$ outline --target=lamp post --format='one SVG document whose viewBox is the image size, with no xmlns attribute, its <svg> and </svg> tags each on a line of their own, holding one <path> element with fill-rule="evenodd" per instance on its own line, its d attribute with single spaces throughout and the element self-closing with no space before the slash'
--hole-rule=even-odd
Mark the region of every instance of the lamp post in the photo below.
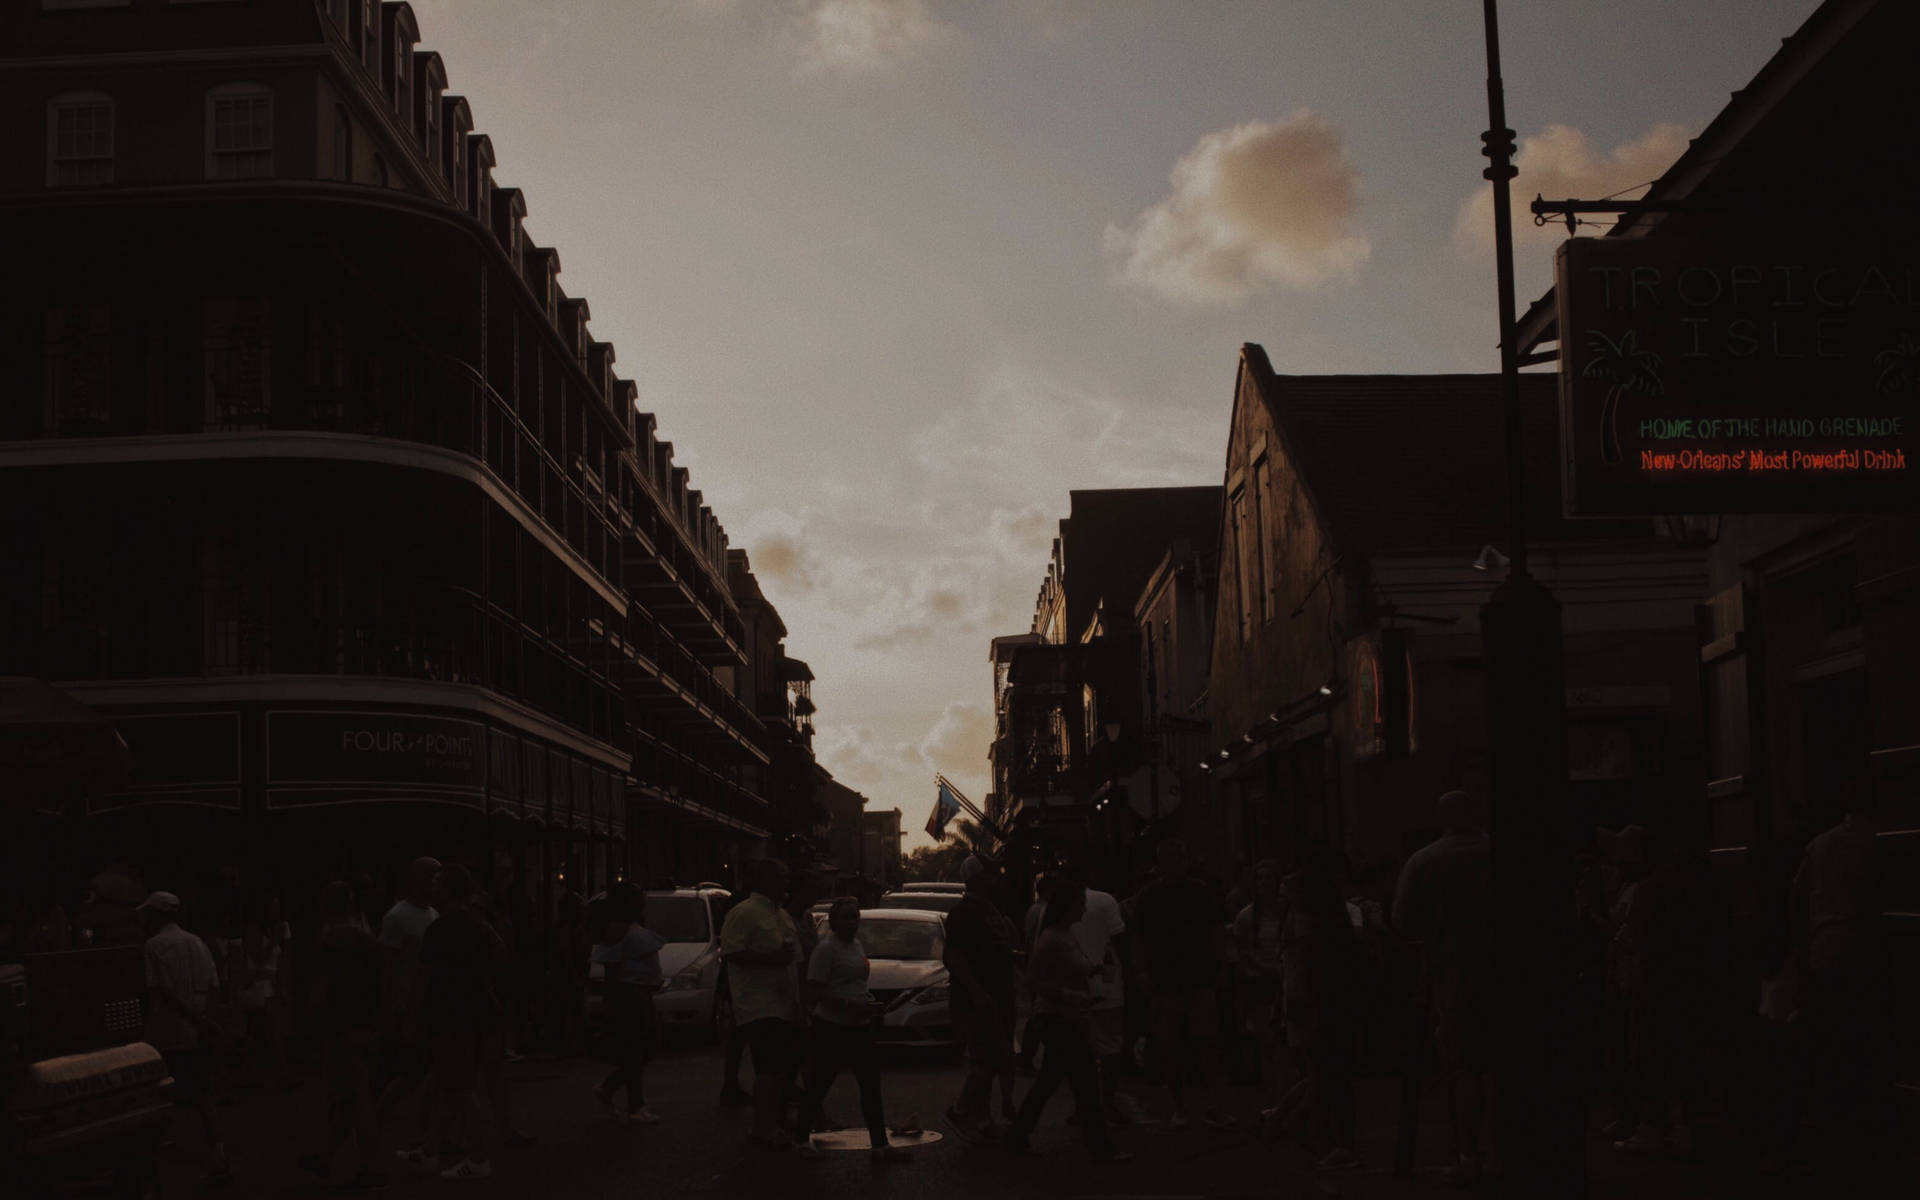
<svg viewBox="0 0 1920 1200">
<path fill-rule="evenodd" d="M 1480 612 L 1486 665 L 1495 944 L 1502 948 L 1490 1002 L 1498 1111 L 1494 1116 L 1504 1167 L 1502 1194 L 1536 1200 L 1586 1196 L 1584 1082 L 1574 1069 L 1575 1003 L 1573 881 L 1573 826 L 1566 787 L 1564 665 L 1559 604 L 1528 571 L 1524 432 L 1519 398 L 1510 191 L 1515 133 L 1507 127 L 1499 54 L 1496 0 L 1483 0 L 1490 128 L 1481 136 L 1493 190 L 1503 409 L 1510 530 L 1508 575 Z"/>
</svg>

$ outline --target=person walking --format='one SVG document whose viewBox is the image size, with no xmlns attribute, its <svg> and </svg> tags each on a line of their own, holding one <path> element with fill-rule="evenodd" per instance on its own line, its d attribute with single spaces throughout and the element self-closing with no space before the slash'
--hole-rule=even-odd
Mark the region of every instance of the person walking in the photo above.
<svg viewBox="0 0 1920 1200">
<path fill-rule="evenodd" d="M 1098 1066 L 1090 1030 L 1090 1017 L 1097 1000 L 1091 983 L 1095 969 L 1072 929 L 1087 914 L 1086 888 L 1075 879 L 1056 882 L 1027 971 L 1043 1048 L 1040 1071 L 1007 1132 L 1006 1145 L 1017 1153 L 1031 1152 L 1031 1137 L 1050 1099 L 1063 1081 L 1071 1086 L 1077 1106 L 1078 1124 L 1088 1149 L 1097 1160 L 1123 1163 L 1133 1156 L 1114 1147 L 1104 1112 Z"/>
<path fill-rule="evenodd" d="M 423 1024 L 424 972 L 420 964 L 420 949 L 426 932 L 440 915 L 434 905 L 434 886 L 441 864 L 434 857 L 422 856 L 409 863 L 401 896 L 381 918 L 379 942 L 385 952 L 382 992 L 385 1026 L 380 1068 L 386 1079 L 376 1106 L 382 1124 L 406 1096 L 419 1094 L 418 1125 L 422 1140 L 395 1153 L 403 1158 L 419 1160 L 429 1153 L 424 1140 L 434 1121 L 435 1088 L 431 1087 L 427 1032 Z"/>
<path fill-rule="evenodd" d="M 1296 1051 L 1312 1114 L 1312 1140 L 1321 1170 L 1353 1170 L 1362 1164 L 1355 1151 L 1357 1113 L 1354 1086 L 1358 1033 L 1354 1016 L 1360 946 L 1333 871 L 1329 852 L 1311 852 L 1302 868 L 1286 881 L 1287 904 L 1282 935 L 1283 1008 L 1287 1038 Z"/>
<path fill-rule="evenodd" d="M 1162 1080 L 1170 1094 L 1169 1128 L 1180 1129 L 1189 1124 L 1186 1100 L 1188 1070 L 1197 1069 L 1210 1092 L 1220 1084 L 1217 988 L 1222 985 L 1225 965 L 1226 920 L 1212 890 L 1191 874 L 1188 850 L 1182 839 L 1167 837 L 1155 849 L 1159 876 L 1136 896 L 1133 922 L 1150 992 L 1152 1019 L 1151 1045 L 1158 1058 Z M 1209 1128 L 1226 1129 L 1237 1123 L 1213 1105 L 1207 1105 L 1202 1118 Z"/>
<path fill-rule="evenodd" d="M 752 895 L 731 909 L 723 926 L 720 948 L 727 971 L 733 1014 L 746 1048 L 752 1053 L 755 1079 L 751 1144 L 767 1148 L 786 1149 L 792 1141 L 779 1127 L 787 1091 L 796 1069 L 800 1016 L 796 962 L 800 939 L 794 921 L 782 906 L 789 887 L 789 869 L 779 859 L 765 858 L 752 864 Z"/>
<path fill-rule="evenodd" d="M 213 1095 L 212 1045 L 221 1039 L 222 1029 L 207 1016 L 208 1000 L 221 984 L 212 955 L 204 940 L 180 927 L 181 901 L 174 892 L 155 891 L 137 909 L 148 934 L 142 949 L 147 997 L 145 1040 L 160 1052 L 175 1082 L 176 1103 L 192 1108 L 199 1117 L 208 1147 L 209 1183 L 222 1184 L 232 1181 L 232 1170 Z"/>
<path fill-rule="evenodd" d="M 617 1093 L 623 1088 L 627 1091 L 627 1118 L 638 1125 L 658 1124 L 660 1118 L 647 1106 L 644 1096 L 644 1068 L 651 1055 L 654 1027 L 653 997 L 663 983 L 658 954 L 666 940 L 645 926 L 645 895 L 631 885 L 620 884 L 612 891 L 606 925 L 592 952 L 592 961 L 605 965 L 606 998 L 610 1025 L 613 1033 L 617 1066 L 593 1091 L 597 1099 L 614 1113 Z"/>
<path fill-rule="evenodd" d="M 1238 1009 L 1248 1020 L 1255 1049 L 1255 1076 L 1269 1093 L 1277 1096 L 1278 1066 L 1278 1037 L 1281 1023 L 1282 969 L 1282 941 L 1285 913 L 1280 866 L 1274 859 L 1264 859 L 1253 867 L 1250 902 L 1235 915 L 1232 927 L 1242 999 Z"/>
<path fill-rule="evenodd" d="M 1492 949 L 1488 933 L 1491 922 L 1490 841 L 1479 804 L 1467 792 L 1456 790 L 1441 795 L 1436 808 L 1445 833 L 1409 857 L 1396 885 L 1391 915 L 1393 925 L 1406 937 L 1424 944 L 1433 997 L 1436 1053 L 1445 1078 L 1454 1133 L 1456 1161 L 1444 1171 L 1449 1180 L 1465 1184 L 1479 1179 L 1481 1167 L 1481 1126 L 1485 1100 L 1488 1046 L 1485 1004 Z"/>
<path fill-rule="evenodd" d="M 1033 900 L 1024 913 L 1021 949 L 1029 961 L 1040 931 L 1042 919 L 1055 882 L 1055 876 L 1050 872 L 1036 876 L 1033 886 Z M 1039 1041 L 1029 1006 L 1029 1015 L 1021 1035 L 1016 1064 L 1021 1073 L 1031 1075 L 1035 1073 Z"/>
<path fill-rule="evenodd" d="M 808 960 L 806 975 L 813 1019 L 809 1080 L 796 1133 L 798 1153 L 814 1159 L 823 1155 L 810 1139 L 820 1120 L 822 1102 L 842 1069 L 852 1069 L 858 1084 L 863 1118 L 869 1133 L 871 1158 L 878 1163 L 910 1160 L 910 1150 L 890 1145 L 884 1115 L 878 1060 L 873 1034 L 873 1022 L 883 1010 L 869 990 L 870 963 L 857 937 L 860 920 L 859 902 L 850 896 L 835 900 L 829 916 L 830 936 L 821 939 Z"/>
<path fill-rule="evenodd" d="M 556 920 L 548 946 L 546 978 L 550 993 L 547 1015 L 549 1022 L 548 1033 L 559 1056 L 568 1057 L 580 1053 L 584 1037 L 586 997 L 591 953 L 597 932 L 588 929 L 584 904 L 579 893 L 570 890 L 561 894 L 556 905 Z"/>
<path fill-rule="evenodd" d="M 1015 930 L 995 902 L 997 870 L 986 858 L 974 854 L 963 861 L 961 873 L 967 893 L 948 915 L 944 962 L 951 976 L 950 1002 L 956 1035 L 968 1053 L 969 1066 L 959 1097 L 943 1114 L 950 1131 L 964 1141 L 976 1142 L 992 1134 L 990 1099 L 995 1078 L 1013 1074 L 1014 977 L 1013 962 Z"/>
<path fill-rule="evenodd" d="M 505 1015 L 497 991 L 497 977 L 503 948 L 497 935 L 474 913 L 475 889 L 470 872 L 461 863 L 443 865 L 436 878 L 438 918 L 427 928 L 420 945 L 420 962 L 425 971 L 424 1024 L 430 1032 L 436 1151 L 409 1157 L 418 1165 L 455 1181 L 490 1177 L 493 1134 L 478 1097 L 481 1037 L 504 1033 Z M 438 1147 L 457 1146 L 460 1159 L 441 1170 Z"/>
<path fill-rule="evenodd" d="M 350 884 L 334 880 L 323 889 L 320 902 L 321 924 L 316 944 L 312 992 L 308 998 L 310 1025 L 322 1040 L 327 1103 L 321 1150 L 303 1161 L 315 1173 L 343 1187 L 372 1188 L 385 1184 L 372 1082 L 381 1021 L 381 982 L 385 955 L 366 927 Z M 349 1140 L 357 1141 L 353 1172 L 343 1176 L 335 1173 L 333 1166 Z"/>
<path fill-rule="evenodd" d="M 1122 1106 L 1118 1086 L 1125 1062 L 1125 1040 L 1127 927 L 1118 902 L 1113 894 L 1081 884 L 1082 914 L 1069 929 L 1092 971 L 1087 984 L 1093 1001 L 1087 1014 L 1089 1040 L 1098 1070 L 1103 1113 L 1110 1126 L 1136 1124 L 1137 1114 Z M 1027 1029 L 1034 1030 L 1030 1016 Z"/>
</svg>

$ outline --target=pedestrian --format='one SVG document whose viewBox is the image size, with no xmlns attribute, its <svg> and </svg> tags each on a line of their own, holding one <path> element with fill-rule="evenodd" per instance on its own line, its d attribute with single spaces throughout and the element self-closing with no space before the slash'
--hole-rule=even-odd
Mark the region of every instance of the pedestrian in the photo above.
<svg viewBox="0 0 1920 1200">
<path fill-rule="evenodd" d="M 1162 1082 L 1169 1089 L 1169 1128 L 1178 1129 L 1188 1126 L 1187 1071 L 1198 1070 L 1204 1088 L 1217 1090 L 1220 1074 L 1217 989 L 1225 984 L 1226 919 L 1213 892 L 1190 872 L 1190 859 L 1184 841 L 1166 836 L 1156 847 L 1158 877 L 1137 895 L 1132 924 L 1150 993 L 1152 1035 L 1150 1042 L 1158 1059 Z M 1204 1124 L 1213 1129 L 1227 1129 L 1237 1122 L 1210 1102 L 1203 1111 Z"/>
<path fill-rule="evenodd" d="M 1310 849 L 1301 869 L 1286 881 L 1287 904 L 1282 933 L 1283 1012 L 1288 1043 L 1295 1049 L 1312 1117 L 1311 1137 L 1321 1170 L 1350 1170 L 1362 1165 L 1355 1152 L 1356 1126 L 1355 1076 L 1358 1028 L 1354 1017 L 1360 948 L 1345 901 L 1337 885 L 1329 852 Z"/>
<path fill-rule="evenodd" d="M 1249 903 L 1234 916 L 1233 939 L 1236 946 L 1241 1003 L 1237 1008 L 1248 1018 L 1250 1037 L 1255 1047 L 1254 1075 L 1273 1094 L 1277 1096 L 1278 1066 L 1277 1046 L 1281 1020 L 1282 938 L 1285 915 L 1280 866 L 1275 859 L 1263 859 L 1253 867 Z"/>
<path fill-rule="evenodd" d="M 192 1109 L 199 1117 L 207 1145 L 209 1183 L 224 1184 L 232 1179 L 231 1165 L 218 1118 L 213 1085 L 212 1046 L 222 1038 L 221 1028 L 207 1016 L 208 1002 L 221 983 L 213 958 L 204 940 L 180 927 L 181 901 L 173 892 L 157 891 L 148 895 L 137 911 L 149 934 L 142 947 L 147 994 L 145 1040 L 160 1052 L 174 1081 L 175 1103 Z"/>
<path fill-rule="evenodd" d="M 607 1007 L 617 1066 L 594 1090 L 595 1097 L 612 1112 L 617 1113 L 616 1096 L 623 1087 L 627 1094 L 626 1118 L 639 1125 L 657 1124 L 660 1118 L 647 1106 L 644 1095 L 644 1068 L 651 1054 L 655 1025 L 652 999 L 663 983 L 658 953 L 666 941 L 646 926 L 644 894 L 630 884 L 618 884 L 610 893 L 606 924 L 592 951 L 592 962 L 604 964 Z"/>
<path fill-rule="evenodd" d="M 1795 958 L 1802 970 L 1804 1014 L 1817 1071 L 1814 1080 L 1817 1099 L 1873 1129 L 1897 1118 L 1885 1069 L 1887 976 L 1886 883 L 1872 784 L 1863 782 L 1853 785 L 1842 821 L 1810 840 L 1794 880 L 1792 892 Z"/>
<path fill-rule="evenodd" d="M 1103 1112 L 1109 1125 L 1135 1124 L 1136 1114 L 1121 1106 L 1118 1087 L 1125 1061 L 1126 961 L 1128 953 L 1127 927 L 1117 900 L 1111 893 L 1078 883 L 1083 898 L 1081 915 L 1069 929 L 1092 971 L 1087 984 L 1093 1001 L 1086 1015 L 1089 1041 L 1098 1071 Z M 1032 1032 L 1035 1024 L 1030 1016 L 1027 1029 Z"/>
<path fill-rule="evenodd" d="M 503 947 L 497 936 L 475 911 L 475 890 L 469 870 L 457 862 L 441 866 L 435 881 L 437 919 L 428 926 L 421 940 L 419 960 L 424 972 L 423 1024 L 427 1030 L 434 1091 L 434 1150 L 409 1158 L 420 1167 L 456 1181 L 490 1177 L 492 1132 L 478 1095 L 482 1035 L 503 1033 L 505 1016 L 497 991 L 497 975 Z M 453 1148 L 461 1157 L 442 1169 L 446 1148 Z"/>
<path fill-rule="evenodd" d="M 1035 877 L 1033 888 L 1033 900 L 1024 914 L 1022 949 L 1029 961 L 1040 931 L 1042 918 L 1055 881 L 1053 873 L 1043 873 Z M 1021 1036 L 1016 1062 L 1019 1072 L 1029 1075 L 1034 1074 L 1039 1046 L 1038 1034 L 1029 1008 L 1029 1016 Z"/>
<path fill-rule="evenodd" d="M 718 994 L 729 998 L 729 1013 L 723 1024 L 723 1083 L 718 1104 L 723 1108 L 746 1107 L 753 1105 L 753 1096 L 740 1084 L 741 1070 L 745 1053 L 745 1039 L 740 1029 L 739 1022 L 731 1017 L 730 1008 L 731 989 L 728 969 L 723 956 L 716 984 Z M 749 893 L 743 889 L 729 894 L 726 913 L 745 900 Z M 724 914 L 721 923 L 724 929 Z"/>
<path fill-rule="evenodd" d="M 1090 1033 L 1090 1015 L 1097 1000 L 1091 982 L 1095 969 L 1072 929 L 1086 914 L 1086 889 L 1077 880 L 1056 882 L 1027 972 L 1043 1046 L 1040 1072 L 1006 1133 L 1006 1145 L 1017 1153 L 1031 1152 L 1031 1136 L 1053 1094 L 1064 1080 L 1073 1089 L 1081 1135 L 1094 1158 L 1111 1162 L 1129 1161 L 1132 1155 L 1115 1149 L 1104 1114 L 1098 1065 Z"/>
<path fill-rule="evenodd" d="M 997 870 L 985 857 L 973 854 L 963 861 L 961 873 L 967 892 L 947 916 L 944 961 L 951 978 L 950 1003 L 956 1035 L 968 1054 L 968 1071 L 959 1096 L 944 1114 L 947 1127 L 964 1141 L 977 1141 L 994 1133 L 989 1103 L 995 1079 L 1013 1074 L 1014 979 L 1013 958 L 1015 931 L 996 903 Z"/>
<path fill-rule="evenodd" d="M 433 1112 L 437 1091 L 431 1086 L 428 1032 L 423 1025 L 424 973 L 419 958 L 424 935 L 440 915 L 434 905 L 434 886 L 441 864 L 436 858 L 425 856 L 412 860 L 406 872 L 402 895 L 381 918 L 379 941 L 386 955 L 383 977 L 384 1042 L 380 1065 L 386 1080 L 377 1105 L 382 1123 L 402 1099 L 417 1093 L 419 1097 L 418 1124 L 422 1139 L 395 1153 L 403 1159 L 419 1161 L 433 1153 L 424 1140 L 434 1123 Z"/>
<path fill-rule="evenodd" d="M 879 1163 L 909 1160 L 911 1151 L 890 1145 L 885 1121 L 878 1058 L 872 1026 L 882 1010 L 869 989 L 870 963 L 857 937 L 860 921 L 860 906 L 854 897 L 840 897 L 829 912 L 830 936 L 820 939 L 808 960 L 806 975 L 812 1017 L 809 1080 L 796 1135 L 798 1153 L 813 1159 L 823 1154 L 810 1140 L 819 1123 L 822 1104 L 840 1070 L 849 1069 L 855 1074 L 870 1142 L 870 1156 Z"/>
<path fill-rule="evenodd" d="M 1465 1184 L 1478 1180 L 1481 1169 L 1481 1127 L 1485 1100 L 1488 1042 L 1485 1007 L 1492 947 L 1488 931 L 1491 920 L 1490 842 L 1479 803 L 1465 791 L 1453 790 L 1441 795 L 1436 809 L 1445 833 L 1413 854 L 1402 868 L 1390 913 L 1395 929 L 1424 946 L 1433 1000 L 1435 1049 L 1446 1084 L 1454 1136 L 1455 1162 L 1442 1172 L 1449 1181 Z"/>
<path fill-rule="evenodd" d="M 579 1053 L 582 1047 L 586 1017 L 585 1010 L 591 951 L 594 944 L 594 932 L 587 927 L 585 906 L 578 892 L 568 891 L 561 894 L 556 905 L 556 921 L 547 949 L 548 954 L 546 976 L 551 995 L 548 1007 L 549 1035 L 562 1058 Z"/>
<path fill-rule="evenodd" d="M 308 998 L 310 1025 L 322 1040 L 327 1102 L 321 1151 L 302 1161 L 314 1172 L 342 1186 L 367 1189 L 385 1184 L 377 1115 L 372 1086 L 381 1025 L 381 982 L 385 964 L 383 951 L 368 930 L 350 884 L 334 880 L 323 889 L 320 902 L 321 924 L 316 943 L 312 990 Z M 353 1170 L 346 1174 L 335 1173 L 334 1164 L 350 1139 L 357 1142 Z"/>
<path fill-rule="evenodd" d="M 755 1079 L 751 1144 L 765 1148 L 786 1149 L 793 1143 L 780 1127 L 786 1095 L 797 1066 L 800 1018 L 796 964 L 800 937 L 791 916 L 781 907 L 789 887 L 789 869 L 777 858 L 758 859 L 752 866 L 752 894 L 729 912 L 722 930 L 721 951 L 727 969 L 733 1013 L 746 1049 L 752 1051 Z"/>
</svg>

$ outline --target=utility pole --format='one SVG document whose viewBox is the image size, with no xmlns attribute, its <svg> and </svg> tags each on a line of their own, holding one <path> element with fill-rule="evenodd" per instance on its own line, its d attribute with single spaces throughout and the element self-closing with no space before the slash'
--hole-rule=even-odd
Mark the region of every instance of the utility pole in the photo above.
<svg viewBox="0 0 1920 1200">
<path fill-rule="evenodd" d="M 1482 136 L 1494 203 L 1503 411 L 1510 529 L 1509 574 L 1481 611 L 1490 763 L 1493 924 L 1499 953 L 1489 1001 L 1496 1103 L 1493 1126 L 1504 1172 L 1495 1194 L 1530 1200 L 1585 1200 L 1585 1081 L 1576 1069 L 1573 880 L 1573 825 L 1565 780 L 1565 692 L 1561 618 L 1558 602 L 1528 571 L 1524 432 L 1518 384 L 1510 184 L 1514 176 L 1514 131 L 1507 127 L 1499 54 L 1496 0 L 1483 0 L 1489 128 Z"/>
</svg>

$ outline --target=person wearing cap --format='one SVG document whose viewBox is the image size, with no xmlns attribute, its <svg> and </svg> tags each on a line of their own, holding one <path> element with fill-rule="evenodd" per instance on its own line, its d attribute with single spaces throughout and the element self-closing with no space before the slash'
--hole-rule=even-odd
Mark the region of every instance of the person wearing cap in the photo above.
<svg viewBox="0 0 1920 1200">
<path fill-rule="evenodd" d="M 174 1080 L 178 1099 L 198 1111 L 209 1148 L 211 1180 L 221 1182 L 231 1179 L 231 1168 L 211 1091 L 211 1047 L 222 1031 L 207 1015 L 208 999 L 219 987 L 218 971 L 205 941 L 180 927 L 181 900 L 174 892 L 156 891 L 149 895 L 138 910 L 148 933 L 143 949 L 145 980 L 148 991 L 145 1040 L 161 1053 Z"/>
<path fill-rule="evenodd" d="M 957 1101 L 944 1113 L 947 1127 L 963 1140 L 975 1141 L 992 1132 L 990 1102 L 994 1078 L 1013 1075 L 1014 976 L 1013 955 L 1017 934 L 994 900 L 998 871 L 990 859 L 976 854 L 963 861 L 961 873 L 967 893 L 947 917 L 944 961 L 952 978 L 951 1006 L 955 1031 L 969 1055 L 969 1070 Z"/>
</svg>

